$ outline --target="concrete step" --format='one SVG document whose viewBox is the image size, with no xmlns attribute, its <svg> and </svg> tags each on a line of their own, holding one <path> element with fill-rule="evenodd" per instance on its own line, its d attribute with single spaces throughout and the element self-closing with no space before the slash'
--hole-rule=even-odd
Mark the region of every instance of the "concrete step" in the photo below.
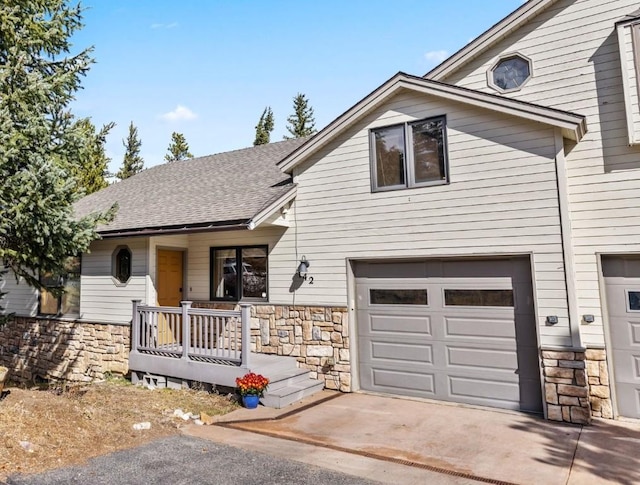
<svg viewBox="0 0 640 485">
<path fill-rule="evenodd" d="M 309 370 L 301 368 L 297 368 L 269 375 L 265 375 L 269 380 L 268 392 L 273 392 L 288 386 L 303 384 L 310 380 Z"/>
<path fill-rule="evenodd" d="M 324 382 L 309 378 L 306 382 L 302 382 L 298 384 L 287 386 L 273 391 L 269 390 L 263 396 L 260 401 L 264 406 L 279 409 L 294 403 L 308 396 L 310 396 L 323 390 L 324 386 Z"/>
<path fill-rule="evenodd" d="M 270 378 L 270 376 L 297 369 L 297 359 L 293 357 L 258 354 L 252 354 L 249 367 L 251 372 L 264 375 L 266 377 Z"/>
</svg>

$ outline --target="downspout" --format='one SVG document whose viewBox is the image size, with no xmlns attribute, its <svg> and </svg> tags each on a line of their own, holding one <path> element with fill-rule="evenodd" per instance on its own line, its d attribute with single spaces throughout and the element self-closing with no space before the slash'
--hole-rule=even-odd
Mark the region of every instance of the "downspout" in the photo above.
<svg viewBox="0 0 640 485">
<path fill-rule="evenodd" d="M 560 129 L 555 129 L 556 170 L 560 223 L 562 247 L 569 316 L 569 326 L 571 337 L 572 347 L 580 349 L 584 348 L 580 331 L 580 318 L 578 308 L 578 302 L 576 285 L 575 266 L 572 239 L 572 230 L 569 206 L 567 171 L 563 137 Z"/>
</svg>

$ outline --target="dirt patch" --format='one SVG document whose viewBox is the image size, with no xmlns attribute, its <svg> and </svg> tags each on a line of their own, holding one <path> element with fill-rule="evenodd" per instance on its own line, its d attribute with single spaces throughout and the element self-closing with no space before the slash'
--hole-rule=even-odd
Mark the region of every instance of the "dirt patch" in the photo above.
<svg viewBox="0 0 640 485">
<path fill-rule="evenodd" d="M 225 414 L 237 408 L 236 404 L 226 397 L 202 391 L 157 389 L 153 390 L 131 385 L 128 381 L 122 379 L 86 385 L 63 388 L 28 389 L 6 386 L 0 405 L 0 482 L 12 473 L 28 474 L 68 465 L 81 463 L 90 458 L 103 454 L 140 445 L 157 438 L 180 433 L 179 428 L 185 424 L 184 420 L 172 416 L 176 408 L 195 414 L 206 413 L 210 415 Z M 151 429 L 134 430 L 133 425 L 142 422 L 151 422 Z"/>
</svg>

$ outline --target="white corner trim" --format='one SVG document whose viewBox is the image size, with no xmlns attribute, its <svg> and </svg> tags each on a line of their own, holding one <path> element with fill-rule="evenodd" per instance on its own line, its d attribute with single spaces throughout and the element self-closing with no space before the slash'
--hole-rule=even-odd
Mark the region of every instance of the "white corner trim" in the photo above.
<svg viewBox="0 0 640 485">
<path fill-rule="evenodd" d="M 572 241 L 572 227 L 569 208 L 567 171 L 565 158 L 563 137 L 559 130 L 555 131 L 556 168 L 559 211 L 560 215 L 562 246 L 567 297 L 567 301 L 569 313 L 569 327 L 571 335 L 572 347 L 583 348 L 580 330 L 580 320 L 578 305 L 574 256 Z"/>
</svg>

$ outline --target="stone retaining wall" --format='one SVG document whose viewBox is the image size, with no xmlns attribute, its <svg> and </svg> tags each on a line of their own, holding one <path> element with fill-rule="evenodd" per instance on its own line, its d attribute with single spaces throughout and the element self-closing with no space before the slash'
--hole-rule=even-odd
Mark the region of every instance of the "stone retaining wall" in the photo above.
<svg viewBox="0 0 640 485">
<path fill-rule="evenodd" d="M 542 359 L 544 378 L 545 400 L 547 407 L 547 416 L 549 420 L 562 421 L 577 424 L 588 424 L 591 420 L 591 412 L 585 362 L 585 351 L 572 351 L 542 350 Z"/>
<path fill-rule="evenodd" d="M 10 368 L 10 379 L 27 383 L 38 379 L 83 382 L 104 378 L 107 373 L 120 374 L 124 375 L 128 373 L 128 360 L 130 345 L 130 326 L 92 323 L 65 320 L 16 317 L 0 329 L 0 364 Z"/>
<path fill-rule="evenodd" d="M 323 381 L 326 388 L 347 392 L 351 392 L 351 371 L 347 314 L 347 309 L 343 307 L 284 306 L 278 305 L 253 305 L 251 309 L 251 349 L 255 352 L 295 357 L 301 366 L 310 370 L 313 377 Z M 235 309 L 233 304 L 200 301 L 192 303 L 195 308 Z"/>
</svg>

